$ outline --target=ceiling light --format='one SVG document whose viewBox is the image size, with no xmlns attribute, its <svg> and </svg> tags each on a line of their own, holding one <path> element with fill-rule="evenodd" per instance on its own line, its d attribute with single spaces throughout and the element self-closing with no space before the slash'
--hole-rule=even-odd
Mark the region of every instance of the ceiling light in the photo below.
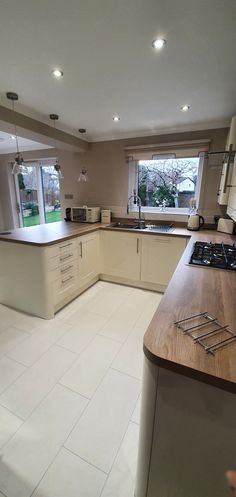
<svg viewBox="0 0 236 497">
<path fill-rule="evenodd" d="M 78 129 L 79 133 L 83 134 L 86 133 L 86 129 L 84 128 L 80 128 Z"/>
<path fill-rule="evenodd" d="M 182 106 L 181 109 L 184 113 L 185 112 L 189 110 L 190 108 L 190 106 L 185 104 L 185 105 Z"/>
<path fill-rule="evenodd" d="M 158 49 L 162 49 L 166 43 L 166 40 L 164 39 L 156 39 L 154 40 L 153 40 L 152 44 L 153 48 Z"/>
<path fill-rule="evenodd" d="M 63 77 L 63 73 L 60 69 L 56 69 L 52 71 L 53 75 L 57 78 L 59 79 L 59 78 Z"/>
<path fill-rule="evenodd" d="M 116 115 L 114 116 L 113 117 L 113 121 L 117 122 L 120 121 L 120 117 Z"/>
<path fill-rule="evenodd" d="M 52 121 L 53 119 L 54 125 L 54 148 L 57 155 L 56 142 L 56 136 L 55 138 L 56 132 L 56 128 L 55 124 L 59 117 L 57 114 L 50 114 L 49 116 Z M 59 162 L 57 157 L 54 166 L 55 171 L 57 172 L 58 178 L 60 180 L 64 179 L 64 177 L 62 173 L 60 164 L 59 163 Z"/>
<path fill-rule="evenodd" d="M 16 138 L 13 134 L 12 136 L 11 134 L 10 139 L 15 140 Z"/>
<path fill-rule="evenodd" d="M 12 108 L 14 115 L 14 131 L 15 133 L 14 138 L 16 141 L 16 155 L 14 163 L 13 162 L 12 172 L 13 176 L 15 174 L 21 173 L 24 168 L 24 160 L 21 154 L 20 154 L 18 142 L 17 130 L 16 126 L 15 109 L 14 105 L 15 101 L 18 101 L 18 94 L 17 94 L 13 92 L 7 92 L 6 95 L 9 100 L 11 100 L 12 104 Z"/>
</svg>

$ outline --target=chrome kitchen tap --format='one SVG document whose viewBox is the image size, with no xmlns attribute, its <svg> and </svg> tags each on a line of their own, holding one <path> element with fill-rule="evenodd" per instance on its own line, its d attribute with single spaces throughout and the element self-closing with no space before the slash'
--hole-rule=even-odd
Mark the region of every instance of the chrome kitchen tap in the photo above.
<svg viewBox="0 0 236 497">
<path fill-rule="evenodd" d="M 133 203 L 138 205 L 139 212 L 138 225 L 140 229 L 142 228 L 145 223 L 145 221 L 146 220 L 142 219 L 141 208 L 141 198 L 136 194 L 136 190 L 134 190 L 134 194 L 132 195 L 128 198 L 127 209 L 127 214 L 129 214 L 130 208 L 130 201 L 133 197 L 134 201 L 135 202 Z"/>
</svg>

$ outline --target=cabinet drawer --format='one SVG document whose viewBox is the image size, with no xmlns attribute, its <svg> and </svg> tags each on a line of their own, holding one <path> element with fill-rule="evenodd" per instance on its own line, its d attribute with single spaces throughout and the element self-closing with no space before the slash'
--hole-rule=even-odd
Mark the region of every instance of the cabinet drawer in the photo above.
<svg viewBox="0 0 236 497">
<path fill-rule="evenodd" d="M 74 275 L 76 276 L 78 271 L 78 263 L 74 260 L 69 260 L 64 264 L 51 269 L 50 273 L 50 277 L 51 281 L 53 281 L 59 279 L 63 279 L 67 277 L 67 276 Z"/>
<path fill-rule="evenodd" d="M 64 266 L 67 266 L 74 263 L 75 261 L 75 255 L 72 250 L 67 253 L 61 254 L 55 257 L 50 258 L 49 261 L 49 267 L 52 271 L 53 270 L 57 268 L 64 268 Z"/>
<path fill-rule="evenodd" d="M 63 277 L 54 281 L 53 284 L 53 290 L 54 304 L 57 304 L 65 298 L 71 295 L 76 289 L 77 283 L 77 279 L 75 274 L 68 274 Z"/>
<path fill-rule="evenodd" d="M 60 258 L 67 255 L 67 254 L 72 253 L 75 251 L 76 247 L 76 243 L 75 239 L 74 239 L 59 243 L 61 244 L 56 244 L 48 248 L 48 253 L 50 258 L 54 257 L 58 257 Z"/>
</svg>

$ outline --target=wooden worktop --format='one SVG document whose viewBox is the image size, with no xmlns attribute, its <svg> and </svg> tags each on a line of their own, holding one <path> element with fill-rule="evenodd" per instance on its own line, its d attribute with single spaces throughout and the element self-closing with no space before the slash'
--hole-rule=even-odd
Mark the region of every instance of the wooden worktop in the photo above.
<svg viewBox="0 0 236 497">
<path fill-rule="evenodd" d="M 230 243 L 236 242 L 236 237 L 219 233 L 203 231 L 193 233 L 191 238 L 154 316 L 144 336 L 144 352 L 148 359 L 157 365 L 227 390 L 236 393 L 236 341 L 215 353 L 215 356 L 206 353 L 200 345 L 194 343 L 192 339 L 174 326 L 174 322 L 201 312 L 206 312 L 219 320 L 222 325 L 228 325 L 232 331 L 236 331 L 236 272 L 218 269 L 187 265 L 195 240 Z"/>
<path fill-rule="evenodd" d="M 76 223 L 61 221 L 52 223 L 39 225 L 26 228 L 18 228 L 10 231 L 10 234 L 0 235 L 0 241 L 4 241 L 39 246 L 45 246 L 55 244 L 75 237 L 84 235 L 100 229 L 103 225 L 100 223 Z"/>
<path fill-rule="evenodd" d="M 46 246 L 61 242 L 71 238 L 84 235 L 100 229 L 106 229 L 110 230 L 114 229 L 114 231 L 134 232 L 134 230 L 121 229 L 113 228 L 108 225 L 105 225 L 101 223 L 79 223 L 60 221 L 53 223 L 15 229 L 11 230 L 5 234 L 0 234 L 0 241 L 4 241 L 17 243 L 28 244 L 38 246 Z M 184 228 L 180 228 L 176 227 L 173 231 L 164 233 L 150 232 L 146 230 L 139 230 L 138 233 L 145 234 L 158 235 L 156 234 L 179 236 L 191 236 L 189 231 Z M 135 231 L 136 235 L 137 231 Z"/>
</svg>

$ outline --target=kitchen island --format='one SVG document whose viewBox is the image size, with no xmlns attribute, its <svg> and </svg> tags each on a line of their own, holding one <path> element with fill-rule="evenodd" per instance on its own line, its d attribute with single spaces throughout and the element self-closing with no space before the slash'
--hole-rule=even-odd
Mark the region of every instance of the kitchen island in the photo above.
<svg viewBox="0 0 236 497">
<path fill-rule="evenodd" d="M 142 230 L 118 230 L 100 223 L 84 224 L 61 221 L 43 225 L 17 229 L 5 234 L 0 234 L 0 303 L 4 304 L 19 310 L 47 319 L 52 319 L 57 311 L 80 294 L 99 279 L 160 291 L 164 291 L 186 246 L 186 241 L 189 236 L 185 229 L 175 228 L 171 234 L 165 233 L 159 234 Z M 152 272 L 153 267 L 152 260 L 159 264 L 154 279 Z M 161 261 L 162 255 L 165 255 L 165 266 Z"/>
<path fill-rule="evenodd" d="M 194 241 L 235 243 L 235 237 L 218 233 L 197 232 L 193 234 L 144 337 L 144 357 L 143 390 L 139 454 L 135 497 L 222 497 L 228 495 L 225 477 L 226 470 L 236 466 L 236 341 L 215 352 L 215 355 L 207 354 L 204 349 L 189 336 L 175 326 L 175 322 L 205 311 L 224 325 L 228 325 L 231 330 L 236 331 L 236 272 L 188 265 Z"/>
</svg>

